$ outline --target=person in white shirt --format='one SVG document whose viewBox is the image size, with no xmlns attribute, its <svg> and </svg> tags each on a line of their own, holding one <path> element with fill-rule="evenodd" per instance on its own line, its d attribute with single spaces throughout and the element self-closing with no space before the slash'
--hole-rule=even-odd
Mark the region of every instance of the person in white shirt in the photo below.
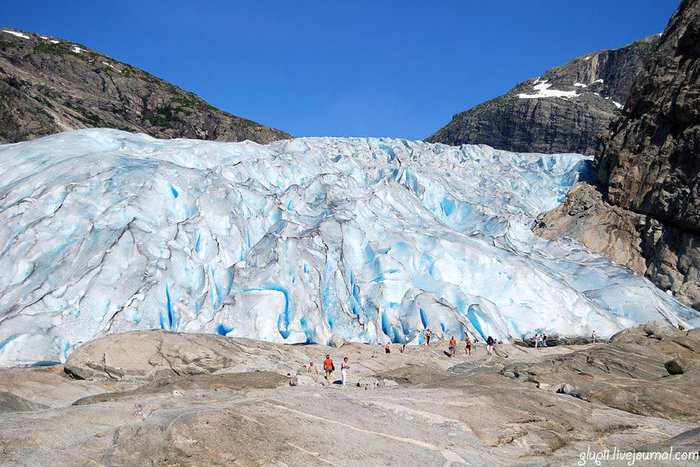
<svg viewBox="0 0 700 467">
<path fill-rule="evenodd" d="M 342 386 L 346 386 L 347 372 L 350 367 L 349 363 L 348 362 L 348 357 L 344 357 L 343 361 L 341 365 L 341 374 Z"/>
</svg>

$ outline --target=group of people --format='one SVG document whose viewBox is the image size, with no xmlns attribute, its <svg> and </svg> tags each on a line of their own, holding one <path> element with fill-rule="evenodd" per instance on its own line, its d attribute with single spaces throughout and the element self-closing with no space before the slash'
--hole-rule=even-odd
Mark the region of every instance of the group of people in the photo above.
<svg viewBox="0 0 700 467">
<path fill-rule="evenodd" d="M 329 354 L 327 354 L 323 365 L 323 370 L 325 374 L 326 383 L 331 384 L 330 377 L 331 373 L 336 370 L 334 364 Z M 319 374 L 318 368 L 311 361 L 308 366 L 304 364 L 296 370 L 297 375 L 306 373 Z M 346 386 L 347 377 L 347 373 L 350 367 L 347 356 L 345 356 L 341 364 L 341 382 L 342 386 Z"/>
<path fill-rule="evenodd" d="M 465 335 L 465 352 L 467 356 L 471 356 L 473 344 L 469 335 Z M 454 336 L 452 336 L 449 342 L 449 349 L 450 357 L 452 357 L 456 354 L 457 342 Z M 489 335 L 486 342 L 487 344 L 486 350 L 488 355 L 492 355 L 493 347 L 495 340 Z M 475 342 L 479 342 L 478 341 L 475 337 Z"/>
<path fill-rule="evenodd" d="M 540 347 L 547 347 L 547 338 L 546 334 L 542 333 L 538 333 L 535 337 L 534 344 L 535 348 Z"/>
<path fill-rule="evenodd" d="M 327 384 L 331 385 L 330 377 L 332 372 L 336 370 L 334 363 L 329 354 L 327 354 L 323 364 L 323 369 Z M 312 360 L 308 365 L 304 364 L 296 370 L 297 375 L 310 373 L 318 375 L 320 373 L 317 367 Z M 345 387 L 347 380 L 347 374 L 350 367 L 347 355 L 341 363 L 341 384 Z M 473 344 L 468 334 L 465 339 L 465 351 L 468 356 L 471 356 Z M 457 342 L 453 335 L 449 342 L 450 357 L 454 356 L 456 352 Z M 486 342 L 487 355 L 491 355 L 493 351 L 494 339 L 489 335 Z M 425 345 L 428 345 L 432 332 L 426 328 L 425 337 Z M 390 342 L 385 343 L 385 353 L 390 354 Z M 401 353 L 405 352 L 406 345 L 404 343 L 401 348 Z"/>
</svg>

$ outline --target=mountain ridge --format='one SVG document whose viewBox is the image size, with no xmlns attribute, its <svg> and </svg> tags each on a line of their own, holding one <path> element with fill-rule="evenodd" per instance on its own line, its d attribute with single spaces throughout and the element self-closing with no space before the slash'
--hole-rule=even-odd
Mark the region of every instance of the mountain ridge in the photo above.
<svg viewBox="0 0 700 467">
<path fill-rule="evenodd" d="M 563 65 L 549 69 L 542 75 L 517 84 L 507 93 L 454 115 L 448 124 L 429 137 L 424 141 L 451 145 L 470 144 L 486 144 L 496 148 L 516 152 L 560 153 L 571 152 L 594 155 L 597 144 L 597 136 L 620 111 L 628 96 L 637 74 L 658 44 L 659 35 L 653 35 L 616 49 L 606 49 L 589 53 L 575 58 Z"/>
<path fill-rule="evenodd" d="M 0 143 L 18 142 L 67 130 L 95 127 L 112 128 L 143 133 L 160 138 L 191 138 L 220 141 L 242 141 L 246 139 L 260 143 L 292 138 L 289 134 L 215 108 L 195 94 L 184 90 L 143 70 L 121 62 L 77 43 L 9 28 L 0 28 Z"/>
</svg>

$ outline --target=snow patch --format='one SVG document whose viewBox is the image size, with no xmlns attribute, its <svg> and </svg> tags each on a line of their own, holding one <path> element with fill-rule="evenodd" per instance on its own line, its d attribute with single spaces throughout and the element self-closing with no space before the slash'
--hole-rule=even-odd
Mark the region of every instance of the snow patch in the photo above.
<svg viewBox="0 0 700 467">
<path fill-rule="evenodd" d="M 537 79 L 534 84 L 534 89 L 538 92 L 534 94 L 519 93 L 518 97 L 522 99 L 545 98 L 553 97 L 568 98 L 575 97 L 579 94 L 575 91 L 564 91 L 551 89 L 551 84 L 547 81 L 549 80 L 541 81 Z"/>
<path fill-rule="evenodd" d="M 1 31 L 24 39 L 30 39 L 30 37 L 28 35 L 15 31 L 4 29 Z"/>
<path fill-rule="evenodd" d="M 575 85 L 573 86 L 578 87 L 588 87 L 588 85 L 581 83 L 577 82 L 573 84 Z"/>
</svg>

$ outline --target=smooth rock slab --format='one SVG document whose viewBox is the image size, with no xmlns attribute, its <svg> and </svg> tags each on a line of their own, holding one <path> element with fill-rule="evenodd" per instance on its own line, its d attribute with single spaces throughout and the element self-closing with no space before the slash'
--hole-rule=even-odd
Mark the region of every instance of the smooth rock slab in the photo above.
<svg viewBox="0 0 700 467">
<path fill-rule="evenodd" d="M 113 335 L 91 341 L 77 348 L 69 357 L 65 365 L 65 372 L 79 379 L 114 380 L 138 381 L 173 376 L 207 374 L 243 363 L 245 359 L 241 347 L 230 338 L 214 334 L 176 333 L 159 330 L 149 330 Z"/>
<path fill-rule="evenodd" d="M 46 408 L 46 406 L 40 405 L 8 392 L 0 392 L 0 413 L 32 411 L 36 408 Z"/>
</svg>

